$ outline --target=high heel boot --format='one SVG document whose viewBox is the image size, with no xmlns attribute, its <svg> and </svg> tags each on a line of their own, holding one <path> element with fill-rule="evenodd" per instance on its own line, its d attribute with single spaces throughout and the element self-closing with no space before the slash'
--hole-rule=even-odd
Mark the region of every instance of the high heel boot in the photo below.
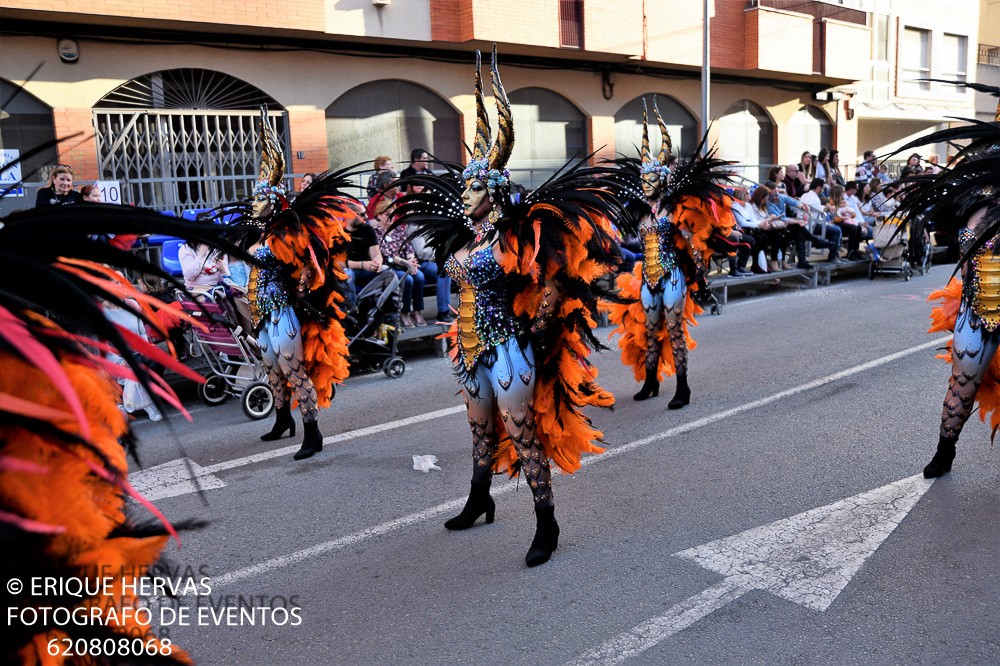
<svg viewBox="0 0 1000 666">
<path fill-rule="evenodd" d="M 658 396 L 659 388 L 659 382 L 656 378 L 656 374 L 655 370 L 651 372 L 647 368 L 647 374 L 643 385 L 639 392 L 634 395 L 633 399 L 637 401 L 645 400 L 649 398 Z"/>
<path fill-rule="evenodd" d="M 318 421 L 312 421 L 310 422 L 304 422 L 304 438 L 301 447 L 293 456 L 293 460 L 300 460 L 308 458 L 321 451 L 323 447 L 323 438 L 318 427 Z"/>
<path fill-rule="evenodd" d="M 295 422 L 291 415 L 290 403 L 286 402 L 286 404 L 275 410 L 275 422 L 270 432 L 266 433 L 259 438 L 263 441 L 272 441 L 282 438 L 286 430 L 290 430 L 289 436 L 294 437 L 296 428 Z"/>
<path fill-rule="evenodd" d="M 682 408 L 689 404 L 691 392 L 687 382 L 686 374 L 677 374 L 677 388 L 674 396 L 668 404 L 668 409 L 674 410 Z"/>
<path fill-rule="evenodd" d="M 953 439 L 940 437 L 937 449 L 932 459 L 923 470 L 924 478 L 938 478 L 951 471 L 952 467 L 952 463 L 956 454 L 956 448 L 957 438 Z"/>
<path fill-rule="evenodd" d="M 526 566 L 531 567 L 540 565 L 548 561 L 553 551 L 557 549 L 559 532 L 559 527 L 554 515 L 554 506 L 536 507 L 536 533 L 525 558 Z"/>
<path fill-rule="evenodd" d="M 450 530 L 463 530 L 472 527 L 478 518 L 484 514 L 486 515 L 485 523 L 489 524 L 493 523 L 495 518 L 495 503 L 489 492 L 492 480 L 488 479 L 484 481 L 472 481 L 468 499 L 460 514 L 446 521 L 443 526 Z"/>
</svg>

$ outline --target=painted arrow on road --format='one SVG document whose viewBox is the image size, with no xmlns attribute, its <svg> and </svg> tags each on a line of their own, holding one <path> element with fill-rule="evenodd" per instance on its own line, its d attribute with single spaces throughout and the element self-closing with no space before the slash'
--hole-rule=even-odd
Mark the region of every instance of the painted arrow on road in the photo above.
<svg viewBox="0 0 1000 666">
<path fill-rule="evenodd" d="M 762 590 L 814 610 L 823 611 L 829 607 L 863 565 L 913 508 L 934 482 L 917 475 L 846 499 L 674 554 L 725 576 L 724 580 L 707 590 L 676 605 L 661 615 L 644 622 L 573 660 L 571 664 L 617 664 L 643 652 L 752 590 Z"/>
</svg>

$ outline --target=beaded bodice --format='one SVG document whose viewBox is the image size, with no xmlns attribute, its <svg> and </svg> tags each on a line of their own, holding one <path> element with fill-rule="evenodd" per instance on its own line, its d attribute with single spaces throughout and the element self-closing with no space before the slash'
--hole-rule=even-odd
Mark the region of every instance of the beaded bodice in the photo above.
<svg viewBox="0 0 1000 666">
<path fill-rule="evenodd" d="M 290 306 L 290 301 L 286 285 L 278 262 L 267 245 L 263 245 L 254 251 L 254 255 L 261 265 L 252 268 L 248 286 L 248 294 L 251 307 L 252 323 L 256 330 L 261 319 L 268 314 Z"/>
<path fill-rule="evenodd" d="M 518 325 L 514 314 L 503 271 L 494 257 L 492 247 L 485 247 L 469 254 L 464 263 L 451 256 L 445 262 L 445 272 L 459 283 L 459 304 L 457 322 L 459 359 L 467 371 L 471 370 L 483 352 L 506 341 L 518 333 Z"/>
<path fill-rule="evenodd" d="M 966 275 L 964 290 L 973 311 L 980 319 L 985 330 L 992 331 L 1000 327 L 1000 262 L 994 253 L 1000 241 L 1000 236 L 996 236 L 985 243 L 971 260 Z M 967 251 L 976 239 L 975 232 L 965 227 L 958 232 L 958 240 L 963 254 Z"/>
<path fill-rule="evenodd" d="M 643 246 L 643 273 L 647 283 L 654 286 L 663 276 L 671 273 L 676 264 L 676 257 L 673 241 L 674 226 L 669 217 L 665 215 L 660 217 L 650 216 L 644 219 L 640 225 L 640 235 Z"/>
</svg>

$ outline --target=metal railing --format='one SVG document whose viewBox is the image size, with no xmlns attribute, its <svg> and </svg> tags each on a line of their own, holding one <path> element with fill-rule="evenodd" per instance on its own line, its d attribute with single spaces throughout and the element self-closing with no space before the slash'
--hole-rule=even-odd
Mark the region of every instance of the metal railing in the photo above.
<svg viewBox="0 0 1000 666">
<path fill-rule="evenodd" d="M 992 66 L 1000 67 L 1000 46 L 996 46 L 984 44 L 979 44 L 978 53 L 978 64 Z"/>
</svg>

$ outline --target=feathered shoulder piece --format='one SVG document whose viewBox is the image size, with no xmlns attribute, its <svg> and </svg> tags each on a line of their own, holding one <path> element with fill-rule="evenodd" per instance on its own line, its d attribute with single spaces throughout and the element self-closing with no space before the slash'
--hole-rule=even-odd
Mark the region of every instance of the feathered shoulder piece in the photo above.
<svg viewBox="0 0 1000 666">
<path fill-rule="evenodd" d="M 107 236 L 164 234 L 206 244 L 222 252 L 250 259 L 224 238 L 230 230 L 223 226 L 185 223 L 152 211 L 125 206 L 82 204 L 21 211 L 0 219 L 0 525 L 3 536 L 4 570 L 22 579 L 34 576 L 92 577 L 98 566 L 112 578 L 119 609 L 141 603 L 127 587 L 157 559 L 169 533 L 176 534 L 164 517 L 128 484 L 125 442 L 135 454 L 125 417 L 116 406 L 121 396 L 115 379 L 138 380 L 158 403 L 180 404 L 168 385 L 146 365 L 154 361 L 196 380 L 202 379 L 132 330 L 112 323 L 103 310 L 109 304 L 127 311 L 167 338 L 155 312 L 163 303 L 135 289 L 118 270 L 160 276 L 178 289 L 184 288 L 157 265 L 100 239 Z M 14 628 L 0 652 L 6 661 L 45 662 L 47 641 L 57 638 L 92 638 L 94 628 L 49 622 Z M 105 609 L 99 635 L 103 638 L 140 637 L 160 646 L 151 630 L 133 621 L 108 617 L 101 597 L 53 600 L 67 609 L 83 606 Z M 140 501 L 162 521 L 162 525 L 138 525 L 126 517 L 126 494 Z M 184 662 L 184 652 L 174 646 L 173 658 Z M 125 359 L 123 366 L 108 359 L 111 354 Z M 11 598 L 15 605 L 30 604 L 30 599 Z"/>
</svg>

